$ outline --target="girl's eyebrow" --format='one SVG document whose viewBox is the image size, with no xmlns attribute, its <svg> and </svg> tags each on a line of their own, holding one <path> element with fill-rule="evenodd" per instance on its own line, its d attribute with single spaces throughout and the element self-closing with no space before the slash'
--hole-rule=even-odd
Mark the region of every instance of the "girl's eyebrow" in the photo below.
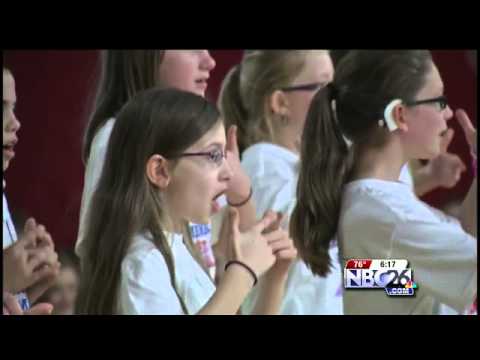
<svg viewBox="0 0 480 360">
<path fill-rule="evenodd" d="M 224 144 L 223 144 L 219 142 L 211 142 L 213 143 L 206 144 L 206 145 L 202 147 L 202 149 L 206 149 L 212 147 L 214 147 L 222 149 L 224 148 Z"/>
</svg>

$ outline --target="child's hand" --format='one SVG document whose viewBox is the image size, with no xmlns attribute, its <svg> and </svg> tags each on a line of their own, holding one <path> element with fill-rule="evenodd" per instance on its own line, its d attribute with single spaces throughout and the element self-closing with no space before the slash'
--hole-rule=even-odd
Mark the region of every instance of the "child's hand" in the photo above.
<svg viewBox="0 0 480 360">
<path fill-rule="evenodd" d="M 3 315 L 50 315 L 53 309 L 53 305 L 46 303 L 41 303 L 34 306 L 28 310 L 24 312 L 21 308 L 15 296 L 7 292 L 3 292 Z"/>
<path fill-rule="evenodd" d="M 468 144 L 469 144 L 472 154 L 476 159 L 477 153 L 477 141 L 476 130 L 473 125 L 471 121 L 466 113 L 463 109 L 459 109 L 454 113 L 463 130 Z"/>
<path fill-rule="evenodd" d="M 230 204 L 237 204 L 241 203 L 247 199 L 250 193 L 251 183 L 250 179 L 244 170 L 241 165 L 239 152 L 237 138 L 237 126 L 232 126 L 228 129 L 227 136 L 227 142 L 226 149 L 227 155 L 226 159 L 233 173 L 233 175 L 229 182 L 229 185 L 227 193 L 227 199 Z"/>
<path fill-rule="evenodd" d="M 454 154 L 448 153 L 448 147 L 453 139 L 454 133 L 454 129 L 449 129 L 446 134 L 442 137 L 441 148 L 441 154 L 431 160 L 427 166 L 428 172 L 432 182 L 437 184 L 437 186 L 448 188 L 452 188 L 457 184 L 461 177 L 461 173 L 467 169 L 460 157 Z"/>
<path fill-rule="evenodd" d="M 288 232 L 282 229 L 285 216 L 283 214 L 277 213 L 277 220 L 264 232 L 266 232 L 265 236 L 269 239 L 268 242 L 271 247 L 276 258 L 275 264 L 265 275 L 270 279 L 276 281 L 280 277 L 286 277 L 291 264 L 294 262 L 297 257 L 297 250 L 294 245 L 292 239 L 289 237 Z M 266 215 L 268 215 L 268 211 Z"/>
</svg>

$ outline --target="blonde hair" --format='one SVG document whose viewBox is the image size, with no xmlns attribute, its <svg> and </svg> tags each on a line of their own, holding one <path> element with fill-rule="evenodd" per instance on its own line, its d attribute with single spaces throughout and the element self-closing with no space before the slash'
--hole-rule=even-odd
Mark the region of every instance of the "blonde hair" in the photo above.
<svg viewBox="0 0 480 360">
<path fill-rule="evenodd" d="M 301 73 L 306 63 L 307 56 L 314 51 L 328 54 L 328 50 L 246 50 L 242 62 L 229 71 L 222 84 L 218 104 L 227 128 L 235 124 L 238 128 L 238 137 L 239 147 L 241 152 L 250 146 L 258 142 L 275 142 L 275 138 L 272 117 L 269 106 L 269 100 L 274 91 L 290 85 L 295 78 Z"/>
</svg>

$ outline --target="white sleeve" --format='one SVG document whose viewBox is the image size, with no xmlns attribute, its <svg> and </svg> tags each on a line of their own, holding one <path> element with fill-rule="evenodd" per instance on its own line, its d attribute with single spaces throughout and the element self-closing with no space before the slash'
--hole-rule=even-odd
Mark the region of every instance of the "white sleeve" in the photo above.
<svg viewBox="0 0 480 360">
<path fill-rule="evenodd" d="M 83 251 L 83 240 L 86 224 L 87 211 L 90 205 L 91 199 L 101 175 L 107 149 L 110 131 L 105 139 L 100 139 L 94 138 L 86 168 L 84 180 L 84 185 L 81 203 L 79 227 L 75 249 L 76 254 L 81 258 Z"/>
<path fill-rule="evenodd" d="M 401 172 L 399 177 L 399 181 L 404 183 L 408 185 L 414 190 L 414 181 L 411 168 L 410 167 L 409 163 L 407 163 L 402 167 Z"/>
<path fill-rule="evenodd" d="M 477 240 L 466 233 L 460 228 L 451 224 L 422 222 L 418 221 L 398 223 L 393 234 L 394 245 L 392 256 L 408 260 L 413 273 L 414 280 L 418 285 L 418 291 L 427 293 L 439 301 L 452 307 L 459 311 L 463 311 L 466 307 L 472 304 L 477 291 Z"/>
<path fill-rule="evenodd" d="M 257 218 L 261 219 L 267 210 L 271 210 L 284 213 L 290 216 L 289 209 L 296 198 L 297 178 L 292 169 L 290 169 L 291 164 L 285 161 L 269 155 L 264 155 L 260 152 L 256 152 L 245 155 L 242 161 L 242 166 L 250 178 L 252 186 Z"/>
<path fill-rule="evenodd" d="M 269 173 L 264 177 L 256 177 L 252 178 L 253 196 L 255 202 L 257 217 L 261 218 L 267 210 L 271 210 L 284 213 L 289 217 L 293 208 L 291 204 L 295 202 L 296 196 L 296 187 L 297 183 L 296 178 L 287 180 L 273 173 Z"/>
<path fill-rule="evenodd" d="M 157 249 L 148 252 L 148 254 L 142 253 L 143 257 L 132 255 L 125 259 L 122 265 L 122 272 L 119 298 L 120 304 L 120 313 L 130 315 L 148 315 L 152 314 L 163 315 L 179 315 L 183 314 L 179 300 L 171 284 L 168 268 L 162 255 Z"/>
<path fill-rule="evenodd" d="M 279 172 L 278 166 L 259 169 L 258 167 L 262 165 L 255 161 L 242 161 L 242 166 L 250 178 L 253 191 L 252 197 L 254 201 L 256 212 L 256 218 L 260 220 L 268 209 L 288 215 L 285 224 L 294 208 L 296 200 L 296 194 L 297 178 L 294 176 L 288 178 Z M 215 244 L 218 240 L 223 219 L 227 212 L 228 207 L 226 206 L 212 217 L 212 244 Z"/>
<path fill-rule="evenodd" d="M 443 222 L 451 224 L 452 226 L 456 226 L 460 231 L 464 231 L 461 223 L 459 219 L 455 217 L 448 215 L 442 211 L 431 206 L 425 203 L 424 204 L 426 206 Z"/>
</svg>

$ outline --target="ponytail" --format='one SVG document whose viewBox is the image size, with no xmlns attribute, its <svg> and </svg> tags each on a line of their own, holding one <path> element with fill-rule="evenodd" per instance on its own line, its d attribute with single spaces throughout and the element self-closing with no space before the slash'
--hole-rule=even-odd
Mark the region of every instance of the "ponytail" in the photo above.
<svg viewBox="0 0 480 360">
<path fill-rule="evenodd" d="M 247 110 L 244 105 L 241 90 L 240 78 L 241 74 L 241 65 L 237 65 L 231 69 L 223 81 L 219 97 L 218 106 L 224 119 L 226 129 L 233 125 L 236 125 L 238 129 L 237 135 L 240 153 L 242 153 L 250 144 L 247 126 L 249 119 L 249 115 Z"/>
<path fill-rule="evenodd" d="M 331 264 L 329 253 L 330 244 L 337 231 L 341 202 L 342 189 L 350 170 L 349 149 L 336 118 L 334 106 L 337 92 L 332 84 L 317 93 L 312 101 L 307 117 L 302 139 L 300 172 L 297 188 L 297 202 L 290 221 L 290 229 L 291 235 L 302 259 L 315 275 L 325 276 L 329 273 Z"/>
</svg>

